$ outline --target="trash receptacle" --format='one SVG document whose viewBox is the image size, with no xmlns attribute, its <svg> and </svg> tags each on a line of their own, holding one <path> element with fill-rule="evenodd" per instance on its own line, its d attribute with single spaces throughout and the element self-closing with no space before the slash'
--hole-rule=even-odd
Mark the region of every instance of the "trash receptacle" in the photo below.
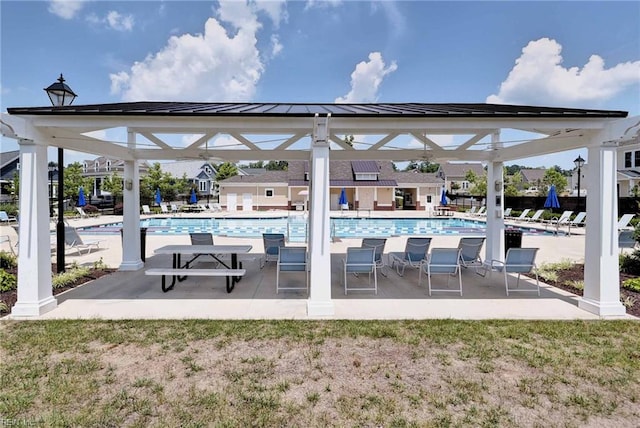
<svg viewBox="0 0 640 428">
<path fill-rule="evenodd" d="M 522 231 L 517 229 L 505 229 L 505 254 L 511 248 L 521 248 L 522 244 Z"/>
<path fill-rule="evenodd" d="M 140 243 L 141 259 L 143 262 L 146 261 L 145 252 L 146 254 L 146 238 L 147 228 L 145 227 L 141 227 L 140 230 Z M 120 229 L 121 237 L 123 240 L 123 230 L 122 228 Z M 123 245 L 124 247 L 124 243 L 123 241 Z"/>
</svg>

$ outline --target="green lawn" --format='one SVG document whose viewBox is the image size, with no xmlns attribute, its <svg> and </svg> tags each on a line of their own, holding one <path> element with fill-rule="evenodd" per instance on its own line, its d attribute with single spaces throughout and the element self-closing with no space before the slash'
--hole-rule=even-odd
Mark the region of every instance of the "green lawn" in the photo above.
<svg viewBox="0 0 640 428">
<path fill-rule="evenodd" d="M 597 426 L 636 427 L 640 425 L 640 323 L 632 321 L 548 322 L 514 321 L 225 321 L 4 321 L 0 323 L 0 424 L 15 426 L 193 426 L 294 426 L 305 427 L 344 426 L 491 426 L 508 427 Z"/>
</svg>

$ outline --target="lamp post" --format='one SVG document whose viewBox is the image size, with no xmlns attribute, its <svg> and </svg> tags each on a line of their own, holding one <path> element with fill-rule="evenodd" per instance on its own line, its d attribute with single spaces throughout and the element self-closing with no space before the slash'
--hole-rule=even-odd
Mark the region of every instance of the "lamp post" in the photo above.
<svg viewBox="0 0 640 428">
<path fill-rule="evenodd" d="M 64 229 L 64 175 L 64 155 L 62 147 L 58 147 L 58 187 L 57 191 L 58 199 L 58 220 L 56 226 L 56 240 L 57 246 L 56 257 L 57 273 L 65 272 L 65 257 L 64 250 L 65 246 Z M 65 79 L 61 73 L 60 77 L 52 84 L 48 87 L 44 89 L 54 107 L 61 106 L 71 105 L 77 96 L 69 86 L 64 83 Z"/>
<path fill-rule="evenodd" d="M 584 165 L 585 161 L 580 155 L 574 161 L 574 163 L 577 169 L 577 191 L 578 205 L 578 209 L 579 211 L 580 204 L 580 200 L 581 178 L 581 169 Z"/>
<path fill-rule="evenodd" d="M 50 162 L 48 166 L 49 182 L 49 202 L 50 216 L 53 220 L 53 213 L 54 215 L 53 208 L 53 177 L 55 170 L 56 172 L 56 167 L 54 163 Z"/>
</svg>

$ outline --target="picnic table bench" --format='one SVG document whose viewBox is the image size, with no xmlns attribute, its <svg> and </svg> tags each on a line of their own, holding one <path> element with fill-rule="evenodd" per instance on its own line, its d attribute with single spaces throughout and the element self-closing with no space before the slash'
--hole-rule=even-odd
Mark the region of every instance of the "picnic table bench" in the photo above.
<svg viewBox="0 0 640 428">
<path fill-rule="evenodd" d="M 162 276 L 162 288 L 163 292 L 167 292 L 173 288 L 177 282 L 181 282 L 189 276 L 201 276 L 226 277 L 226 290 L 230 294 L 237 282 L 239 282 L 246 273 L 238 259 L 238 254 L 247 253 L 252 249 L 252 245 L 166 245 L 155 250 L 155 254 L 172 254 L 172 268 L 155 268 L 147 269 L 145 275 L 158 275 Z M 214 258 L 224 268 L 210 269 L 194 269 L 189 266 L 199 257 L 206 254 Z M 181 259 L 182 255 L 192 255 L 193 257 L 183 265 Z M 167 275 L 172 277 L 171 284 L 167 287 L 166 280 Z M 227 260 L 223 260 L 222 255 L 231 255 L 231 261 Z"/>
</svg>

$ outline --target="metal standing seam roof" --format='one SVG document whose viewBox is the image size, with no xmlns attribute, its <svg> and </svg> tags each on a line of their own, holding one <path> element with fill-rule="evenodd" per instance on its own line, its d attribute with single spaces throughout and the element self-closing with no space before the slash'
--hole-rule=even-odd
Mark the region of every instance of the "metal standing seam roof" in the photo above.
<svg viewBox="0 0 640 428">
<path fill-rule="evenodd" d="M 187 102 L 143 102 L 81 105 L 34 107 L 14 107 L 6 109 L 8 113 L 14 115 L 157 115 L 186 116 L 294 116 L 305 117 L 330 114 L 334 117 L 500 117 L 520 117 L 571 118 L 583 117 L 610 118 L 625 118 L 629 113 L 622 111 L 567 108 L 488 104 L 458 103 L 437 104 L 429 103 L 364 103 L 342 104 L 320 103 L 241 103 Z"/>
</svg>

